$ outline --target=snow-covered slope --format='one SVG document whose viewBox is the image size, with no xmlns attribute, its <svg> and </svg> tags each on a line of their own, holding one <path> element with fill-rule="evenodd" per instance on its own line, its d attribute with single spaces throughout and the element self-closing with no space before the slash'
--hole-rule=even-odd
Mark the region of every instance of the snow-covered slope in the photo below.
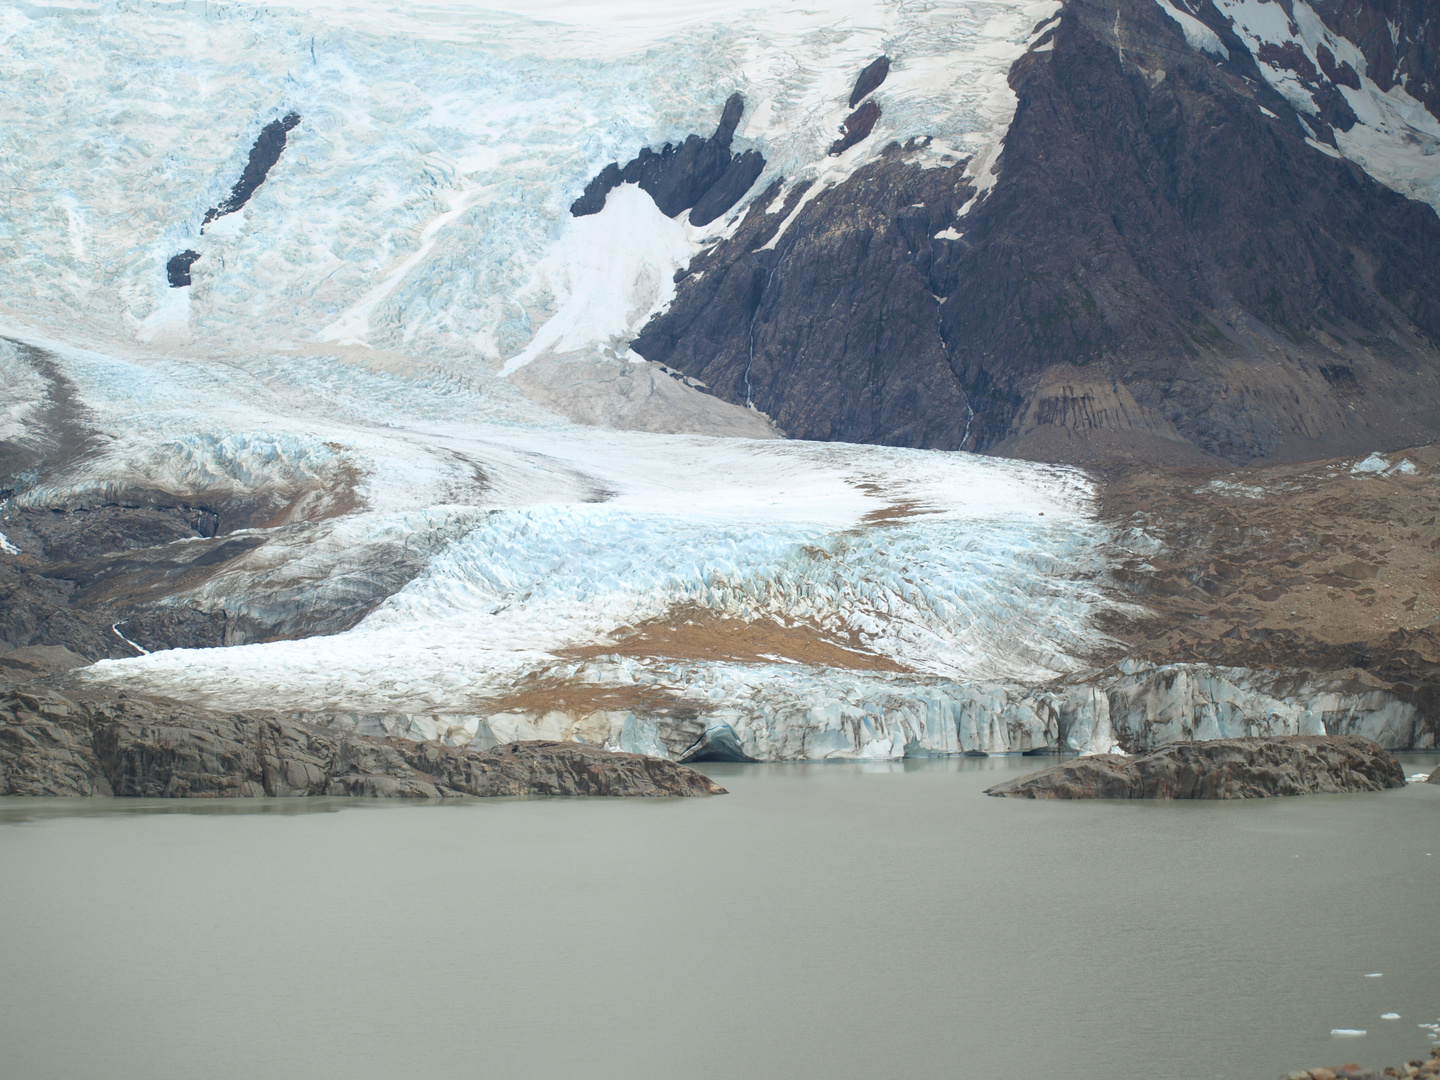
<svg viewBox="0 0 1440 1080">
<path fill-rule="evenodd" d="M 1316 85 L 1333 87 L 1353 111 L 1356 121 L 1348 130 L 1338 126 L 1333 134 L 1339 153 L 1356 162 L 1375 179 L 1410 198 L 1430 204 L 1440 213 L 1440 122 L 1399 83 L 1383 92 L 1368 72 L 1365 56 L 1355 44 L 1328 28 L 1312 7 L 1303 0 L 1283 5 L 1275 0 L 1214 0 L 1256 58 L 1262 75 L 1301 113 L 1317 117 L 1322 109 L 1315 90 Z M 1336 151 L 1312 139 L 1315 150 L 1336 155 Z"/>
<path fill-rule="evenodd" d="M 349 4 L 8 4 L 0 8 L 0 123 L 6 150 L 0 157 L 0 299 L 23 316 L 170 349 L 292 348 L 354 341 L 485 372 L 551 339 L 581 348 L 576 308 L 592 301 L 590 277 L 555 271 L 576 254 L 559 246 L 603 242 L 576 232 L 565 209 L 600 165 L 713 126 L 727 95 L 739 90 L 748 102 L 737 142 L 762 149 L 770 165 L 761 180 L 845 175 L 895 137 L 934 136 L 938 152 L 969 153 L 996 143 L 1015 104 L 1004 74 L 1054 0 L 903 5 L 857 0 L 841 5 L 632 2 L 615 5 Z M 629 259 L 654 265 L 621 285 L 623 310 L 592 313 L 604 345 L 666 298 L 655 286 L 702 236 L 683 237 L 639 234 Z M 875 135 L 836 161 L 826 155 L 858 68 L 888 48 L 896 57 Z M 198 233 L 202 216 L 233 184 L 262 125 L 292 110 L 302 118 L 280 160 L 246 207 Z M 163 265 L 185 248 L 200 252 L 190 289 L 168 289 Z M 567 324 L 535 343 L 536 331 L 558 313 Z M 618 227 L 638 225 L 631 207 Z"/>
</svg>

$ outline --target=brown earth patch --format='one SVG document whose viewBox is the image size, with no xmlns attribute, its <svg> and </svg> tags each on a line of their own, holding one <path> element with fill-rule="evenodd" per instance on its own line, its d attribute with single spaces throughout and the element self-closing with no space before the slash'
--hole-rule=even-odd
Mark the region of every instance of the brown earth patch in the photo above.
<svg viewBox="0 0 1440 1080">
<path fill-rule="evenodd" d="M 912 518 L 937 513 L 937 510 L 928 508 L 913 500 L 907 500 L 869 512 L 860 519 L 863 526 L 879 526 L 896 523 Z"/>
<path fill-rule="evenodd" d="M 861 518 L 861 526 L 880 526 L 896 523 L 912 518 L 941 512 L 913 499 L 901 499 L 866 514 Z M 888 498 L 886 488 L 872 480 L 850 481 L 856 489 L 873 498 L 880 499 Z"/>
<path fill-rule="evenodd" d="M 626 711 L 647 714 L 666 710 L 675 706 L 676 698 L 670 690 L 654 686 L 629 686 L 603 685 L 550 676 L 541 676 L 527 680 L 502 697 L 484 700 L 479 707 L 492 712 L 509 712 L 542 715 L 553 712 L 579 717 L 602 711 Z"/>
<path fill-rule="evenodd" d="M 1440 444 L 1388 454 L 1392 464 L 1407 459 L 1417 467 L 1412 475 L 1351 474 L 1352 459 L 1230 470 L 1131 468 L 1109 472 L 1101 489 L 1101 512 L 1132 552 L 1113 567 L 1112 577 L 1126 598 L 1143 609 L 1111 617 L 1105 629 L 1128 645 L 1124 653 L 1160 662 L 1193 661 L 1262 668 L 1363 669 L 1440 710 Z M 1135 528 L 1162 542 L 1162 551 L 1148 551 L 1122 536 Z"/>
<path fill-rule="evenodd" d="M 899 672 L 910 670 L 891 659 L 869 651 L 857 638 L 842 639 L 804 622 L 786 626 L 769 619 L 750 621 L 724 616 L 693 605 L 681 605 L 659 617 L 613 631 L 610 641 L 571 649 L 559 654 L 567 658 L 588 659 L 604 655 L 651 656 L 697 661 L 722 661 L 757 664 L 789 661 L 807 665 L 850 669 Z"/>
</svg>

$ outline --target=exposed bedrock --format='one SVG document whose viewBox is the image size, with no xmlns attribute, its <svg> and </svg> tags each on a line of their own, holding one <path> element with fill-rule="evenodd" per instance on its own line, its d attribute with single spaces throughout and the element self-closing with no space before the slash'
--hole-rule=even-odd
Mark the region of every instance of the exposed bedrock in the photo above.
<svg viewBox="0 0 1440 1080">
<path fill-rule="evenodd" d="M 587 184 L 583 194 L 571 206 L 571 214 L 578 217 L 599 213 L 604 207 L 609 192 L 623 183 L 634 183 L 650 194 L 662 212 L 672 218 L 689 209 L 691 224 L 705 226 L 733 207 L 750 188 L 763 170 L 766 161 L 759 152 L 751 149 L 737 155 L 731 152 L 731 143 L 745 105 L 742 96 L 736 93 L 728 99 L 716 132 L 707 139 L 693 134 L 677 147 L 667 143 L 658 153 L 647 147 L 622 168 L 617 162 L 609 164 Z"/>
<path fill-rule="evenodd" d="M 194 797 L 343 795 L 377 797 L 430 798 L 465 796 L 691 796 L 724 793 L 705 776 L 674 762 L 608 751 L 575 743 L 524 742 L 487 750 L 364 736 L 258 714 L 217 714 L 143 697 L 93 702 L 38 687 L 0 687 L 0 795 Z"/>
<path fill-rule="evenodd" d="M 253 145 L 241 177 L 233 187 L 226 199 L 206 212 L 202 224 L 202 228 L 218 218 L 241 209 L 267 177 L 286 147 L 288 133 L 300 124 L 301 117 L 292 111 L 282 118 L 272 121 L 264 126 Z"/>
<path fill-rule="evenodd" d="M 966 441 L 967 396 L 956 373 L 942 330 L 936 283 L 948 277 L 957 248 L 935 238 L 975 192 L 964 179 L 964 166 L 929 170 L 913 162 L 897 147 L 841 184 L 807 202 L 772 247 L 771 241 L 806 191 L 773 185 L 754 200 L 733 235 L 691 261 L 670 309 L 650 322 L 631 346 L 638 354 L 702 380 L 720 398 L 758 408 L 792 437 L 955 449 Z"/>
<path fill-rule="evenodd" d="M 852 109 L 884 82 L 888 75 L 890 67 L 890 59 L 882 55 L 865 67 L 858 75 L 849 99 L 849 105 Z"/>
<path fill-rule="evenodd" d="M 166 265 L 167 282 L 171 288 L 183 288 L 192 285 L 191 268 L 194 263 L 201 258 L 201 254 L 190 248 L 170 258 Z"/>
<path fill-rule="evenodd" d="M 56 646 L 68 649 L 87 661 L 135 656 L 142 651 L 235 645 L 345 631 L 417 575 L 444 546 L 468 529 L 483 511 L 456 510 L 412 519 L 373 518 L 356 528 L 334 520 L 289 522 L 226 535 L 224 513 L 189 505 L 126 506 L 104 505 L 86 509 L 8 510 L 0 514 L 0 529 L 16 552 L 0 554 L 0 649 Z"/>
<path fill-rule="evenodd" d="M 302 117 L 292 112 L 263 126 L 251 149 L 247 162 L 240 178 L 223 201 L 206 211 L 200 227 L 202 235 L 206 226 L 218 218 L 235 212 L 244 207 L 259 186 L 264 182 L 286 147 L 288 133 L 300 124 Z M 166 265 L 167 282 L 171 288 L 189 287 L 192 283 L 191 268 L 203 253 L 188 249 L 170 258 Z"/>
<path fill-rule="evenodd" d="M 786 214 L 758 215 L 695 260 L 672 305 L 652 320 L 634 344 L 637 352 L 700 379 L 722 398 L 761 409 L 794 437 L 989 451 L 1050 460 L 1295 460 L 1436 441 L 1440 425 L 1440 216 L 1324 149 L 1353 118 L 1338 88 L 1357 77 L 1336 61 L 1303 71 L 1322 116 L 1303 115 L 1267 83 L 1248 48 L 1209 1 L 1192 5 L 1230 56 L 1191 47 L 1178 23 L 1155 0 L 1069 0 L 1056 26 L 1012 66 L 1009 79 L 1018 101 L 992 188 L 959 216 L 975 192 L 958 169 L 924 168 L 900 147 L 812 200 L 774 237 Z M 1356 33 L 1376 49 L 1387 23 L 1362 14 L 1382 4 L 1321 5 L 1370 28 Z M 1411 65 L 1433 64 L 1418 20 L 1404 49 Z M 754 204 L 785 202 L 799 188 L 769 192 Z"/>
<path fill-rule="evenodd" d="M 873 101 L 867 101 L 852 113 L 841 125 L 841 138 L 835 141 L 828 151 L 831 156 L 837 156 L 864 139 L 869 135 L 880 115 L 880 107 Z"/>
<path fill-rule="evenodd" d="M 988 789 L 986 795 L 1052 799 L 1101 798 L 1192 799 L 1235 799 L 1325 793 L 1368 792 L 1406 786 L 1403 769 L 1391 755 L 1366 738 L 1327 736 L 1233 739 L 1171 745 L 1136 758 L 1105 754 L 1081 758 Z"/>
</svg>

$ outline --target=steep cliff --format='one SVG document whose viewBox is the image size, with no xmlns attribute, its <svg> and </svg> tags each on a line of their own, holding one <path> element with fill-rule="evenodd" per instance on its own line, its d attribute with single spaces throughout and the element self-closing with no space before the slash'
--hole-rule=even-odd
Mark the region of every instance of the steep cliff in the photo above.
<svg viewBox="0 0 1440 1080">
<path fill-rule="evenodd" d="M 916 140 L 821 192 L 809 191 L 791 220 L 775 206 L 801 189 L 773 186 L 736 230 L 693 262 L 673 304 L 646 327 L 633 348 L 707 384 L 716 395 L 764 410 L 791 436 L 995 452 L 1059 460 L 1297 459 L 1432 441 L 1440 429 L 1440 215 L 1428 203 L 1428 115 L 1415 106 L 1405 121 L 1373 111 L 1408 93 L 1434 107 L 1434 19 L 1406 7 L 1394 33 L 1376 31 L 1383 5 L 1276 3 L 1195 3 L 1191 12 L 1154 0 L 1071 0 L 1010 70 L 1017 108 L 994 177 L 932 166 Z"/>
</svg>

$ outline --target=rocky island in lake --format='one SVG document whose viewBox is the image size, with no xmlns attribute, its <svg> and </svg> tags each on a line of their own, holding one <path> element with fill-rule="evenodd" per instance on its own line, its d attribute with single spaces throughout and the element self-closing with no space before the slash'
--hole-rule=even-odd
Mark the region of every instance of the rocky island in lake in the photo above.
<svg viewBox="0 0 1440 1080">
<path fill-rule="evenodd" d="M 988 789 L 987 795 L 1051 799 L 1113 798 L 1118 799 L 1237 799 L 1306 794 L 1375 791 L 1406 786 L 1403 767 L 1387 752 L 1370 740 L 1354 736 L 1285 737 L 1229 739 L 1171 744 L 1137 757 L 1102 754 L 1081 757 Z"/>
</svg>

